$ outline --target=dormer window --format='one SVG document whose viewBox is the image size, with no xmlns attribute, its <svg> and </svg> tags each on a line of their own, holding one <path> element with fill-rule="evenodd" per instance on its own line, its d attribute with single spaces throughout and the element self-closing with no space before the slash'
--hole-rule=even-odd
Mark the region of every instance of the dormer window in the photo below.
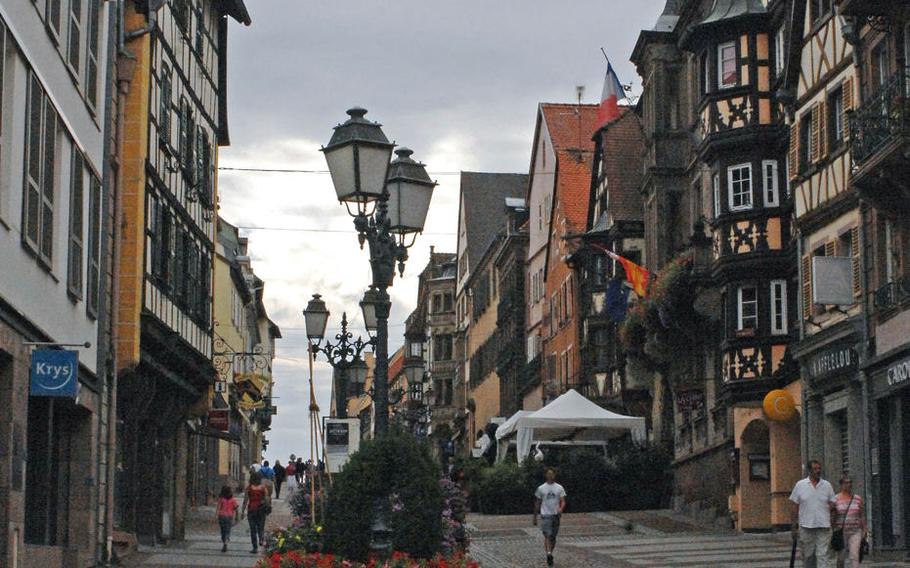
<svg viewBox="0 0 910 568">
<path fill-rule="evenodd" d="M 718 88 L 723 89 L 737 86 L 737 72 L 736 49 L 735 42 L 731 41 L 718 45 Z"/>
</svg>

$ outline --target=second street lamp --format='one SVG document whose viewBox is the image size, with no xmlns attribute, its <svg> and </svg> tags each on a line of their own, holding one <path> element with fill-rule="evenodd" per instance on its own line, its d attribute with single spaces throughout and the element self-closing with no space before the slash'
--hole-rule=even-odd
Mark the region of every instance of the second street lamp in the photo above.
<svg viewBox="0 0 910 568">
<path fill-rule="evenodd" d="M 317 293 L 304 311 L 308 337 L 311 341 L 310 346 L 313 358 L 319 352 L 323 353 L 334 370 L 334 384 L 336 411 L 336 418 L 347 418 L 347 401 L 349 380 L 356 385 L 365 383 L 367 367 L 360 357 L 364 348 L 372 344 L 372 340 L 364 341 L 359 337 L 353 340 L 353 334 L 348 331 L 347 313 L 343 313 L 340 333 L 335 335 L 335 343 L 328 341 L 321 343 L 328 317 L 328 310 L 323 311 L 319 309 L 319 296 Z M 318 336 L 310 334 L 311 326 L 313 331 L 323 330 Z"/>
<path fill-rule="evenodd" d="M 365 119 L 366 109 L 354 108 L 348 111 L 349 119 L 336 127 L 328 144 L 323 149 L 339 201 L 345 203 L 352 216 L 361 246 L 368 243 L 372 273 L 372 284 L 362 304 L 366 326 L 375 326 L 374 342 L 376 358 L 374 396 L 376 434 L 381 435 L 388 430 L 388 319 L 392 305 L 387 290 L 392 285 L 397 266 L 398 273 L 403 274 L 408 248 L 423 229 L 435 183 L 428 177 L 424 165 L 411 159 L 412 151 L 403 147 L 396 152 L 397 158 L 389 164 L 389 154 L 394 145 L 388 141 L 379 124 Z M 375 201 L 375 208 L 370 212 L 369 205 Z M 350 208 L 352 204 L 356 205 L 356 212 Z"/>
</svg>

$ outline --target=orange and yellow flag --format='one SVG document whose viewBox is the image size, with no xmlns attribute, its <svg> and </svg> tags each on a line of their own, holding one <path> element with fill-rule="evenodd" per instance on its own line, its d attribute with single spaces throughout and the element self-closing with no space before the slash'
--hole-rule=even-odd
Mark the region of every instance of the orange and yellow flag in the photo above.
<svg viewBox="0 0 910 568">
<path fill-rule="evenodd" d="M 596 247 L 604 251 L 611 258 L 619 262 L 624 268 L 626 275 L 626 279 L 631 285 L 636 294 L 642 298 L 647 296 L 647 291 L 650 278 L 650 272 L 646 269 L 638 265 L 630 260 L 620 256 L 603 246 L 595 244 Z"/>
</svg>

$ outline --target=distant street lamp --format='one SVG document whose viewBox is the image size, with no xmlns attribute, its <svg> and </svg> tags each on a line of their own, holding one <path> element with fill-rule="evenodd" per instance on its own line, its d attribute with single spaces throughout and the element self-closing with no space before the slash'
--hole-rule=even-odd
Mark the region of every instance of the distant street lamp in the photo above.
<svg viewBox="0 0 910 568">
<path fill-rule="evenodd" d="M 424 165 L 411 159 L 412 150 L 400 147 L 395 153 L 397 157 L 389 163 L 394 146 L 383 133 L 380 124 L 365 119 L 366 109 L 354 107 L 346 112 L 351 118 L 336 127 L 328 144 L 323 149 L 338 200 L 344 203 L 353 219 L 361 247 L 368 242 L 372 272 L 372 285 L 361 303 L 366 327 L 375 329 L 376 364 L 374 386 L 376 435 L 384 434 L 388 428 L 388 319 L 392 305 L 387 290 L 392 285 L 397 264 L 398 273 L 403 274 L 408 249 L 423 229 L 435 183 L 429 178 Z"/>
<path fill-rule="evenodd" d="M 364 348 L 373 343 L 372 339 L 365 341 L 360 337 L 353 339 L 353 334 L 348 331 L 346 313 L 343 314 L 340 333 L 335 335 L 336 342 L 332 343 L 327 340 L 322 344 L 329 313 L 319 295 L 315 294 L 304 311 L 305 320 L 310 347 L 313 357 L 321 351 L 334 369 L 336 414 L 340 418 L 347 418 L 347 399 L 349 382 L 359 386 L 365 383 L 368 369 L 361 357 Z"/>
</svg>

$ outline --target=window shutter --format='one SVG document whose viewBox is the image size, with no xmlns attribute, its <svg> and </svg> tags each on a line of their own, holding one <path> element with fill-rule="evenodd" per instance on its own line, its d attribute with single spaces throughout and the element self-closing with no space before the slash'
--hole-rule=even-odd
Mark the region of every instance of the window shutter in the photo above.
<svg viewBox="0 0 910 568">
<path fill-rule="evenodd" d="M 853 280 L 853 288 L 854 296 L 858 298 L 860 297 L 862 292 L 861 271 L 861 262 L 859 236 L 860 237 L 858 225 L 850 230 L 851 236 L 851 249 Z"/>
<path fill-rule="evenodd" d="M 802 262 L 802 314 L 804 319 L 810 319 L 812 314 L 812 299 L 811 295 L 812 289 L 811 258 L 811 254 L 803 255 Z"/>
<path fill-rule="evenodd" d="M 825 242 L 824 249 L 825 256 L 830 257 L 836 256 L 836 243 L 833 241 Z"/>
<path fill-rule="evenodd" d="M 828 153 L 828 141 L 827 106 L 826 102 L 821 102 L 818 106 L 818 118 L 819 122 L 818 126 L 819 140 L 819 158 L 824 159 Z"/>
<path fill-rule="evenodd" d="M 796 120 L 790 129 L 790 139 L 788 157 L 788 169 L 789 179 L 794 179 L 797 177 L 799 169 L 799 122 Z"/>
<path fill-rule="evenodd" d="M 848 141 L 850 137 L 850 124 L 848 118 L 848 111 L 852 110 L 853 106 L 853 79 L 851 78 L 844 81 L 842 88 L 843 98 L 843 110 L 844 140 Z"/>
<path fill-rule="evenodd" d="M 813 143 L 811 155 L 809 157 L 810 164 L 817 162 L 820 156 L 820 105 L 816 103 L 812 108 L 811 113 L 811 134 Z"/>
</svg>

